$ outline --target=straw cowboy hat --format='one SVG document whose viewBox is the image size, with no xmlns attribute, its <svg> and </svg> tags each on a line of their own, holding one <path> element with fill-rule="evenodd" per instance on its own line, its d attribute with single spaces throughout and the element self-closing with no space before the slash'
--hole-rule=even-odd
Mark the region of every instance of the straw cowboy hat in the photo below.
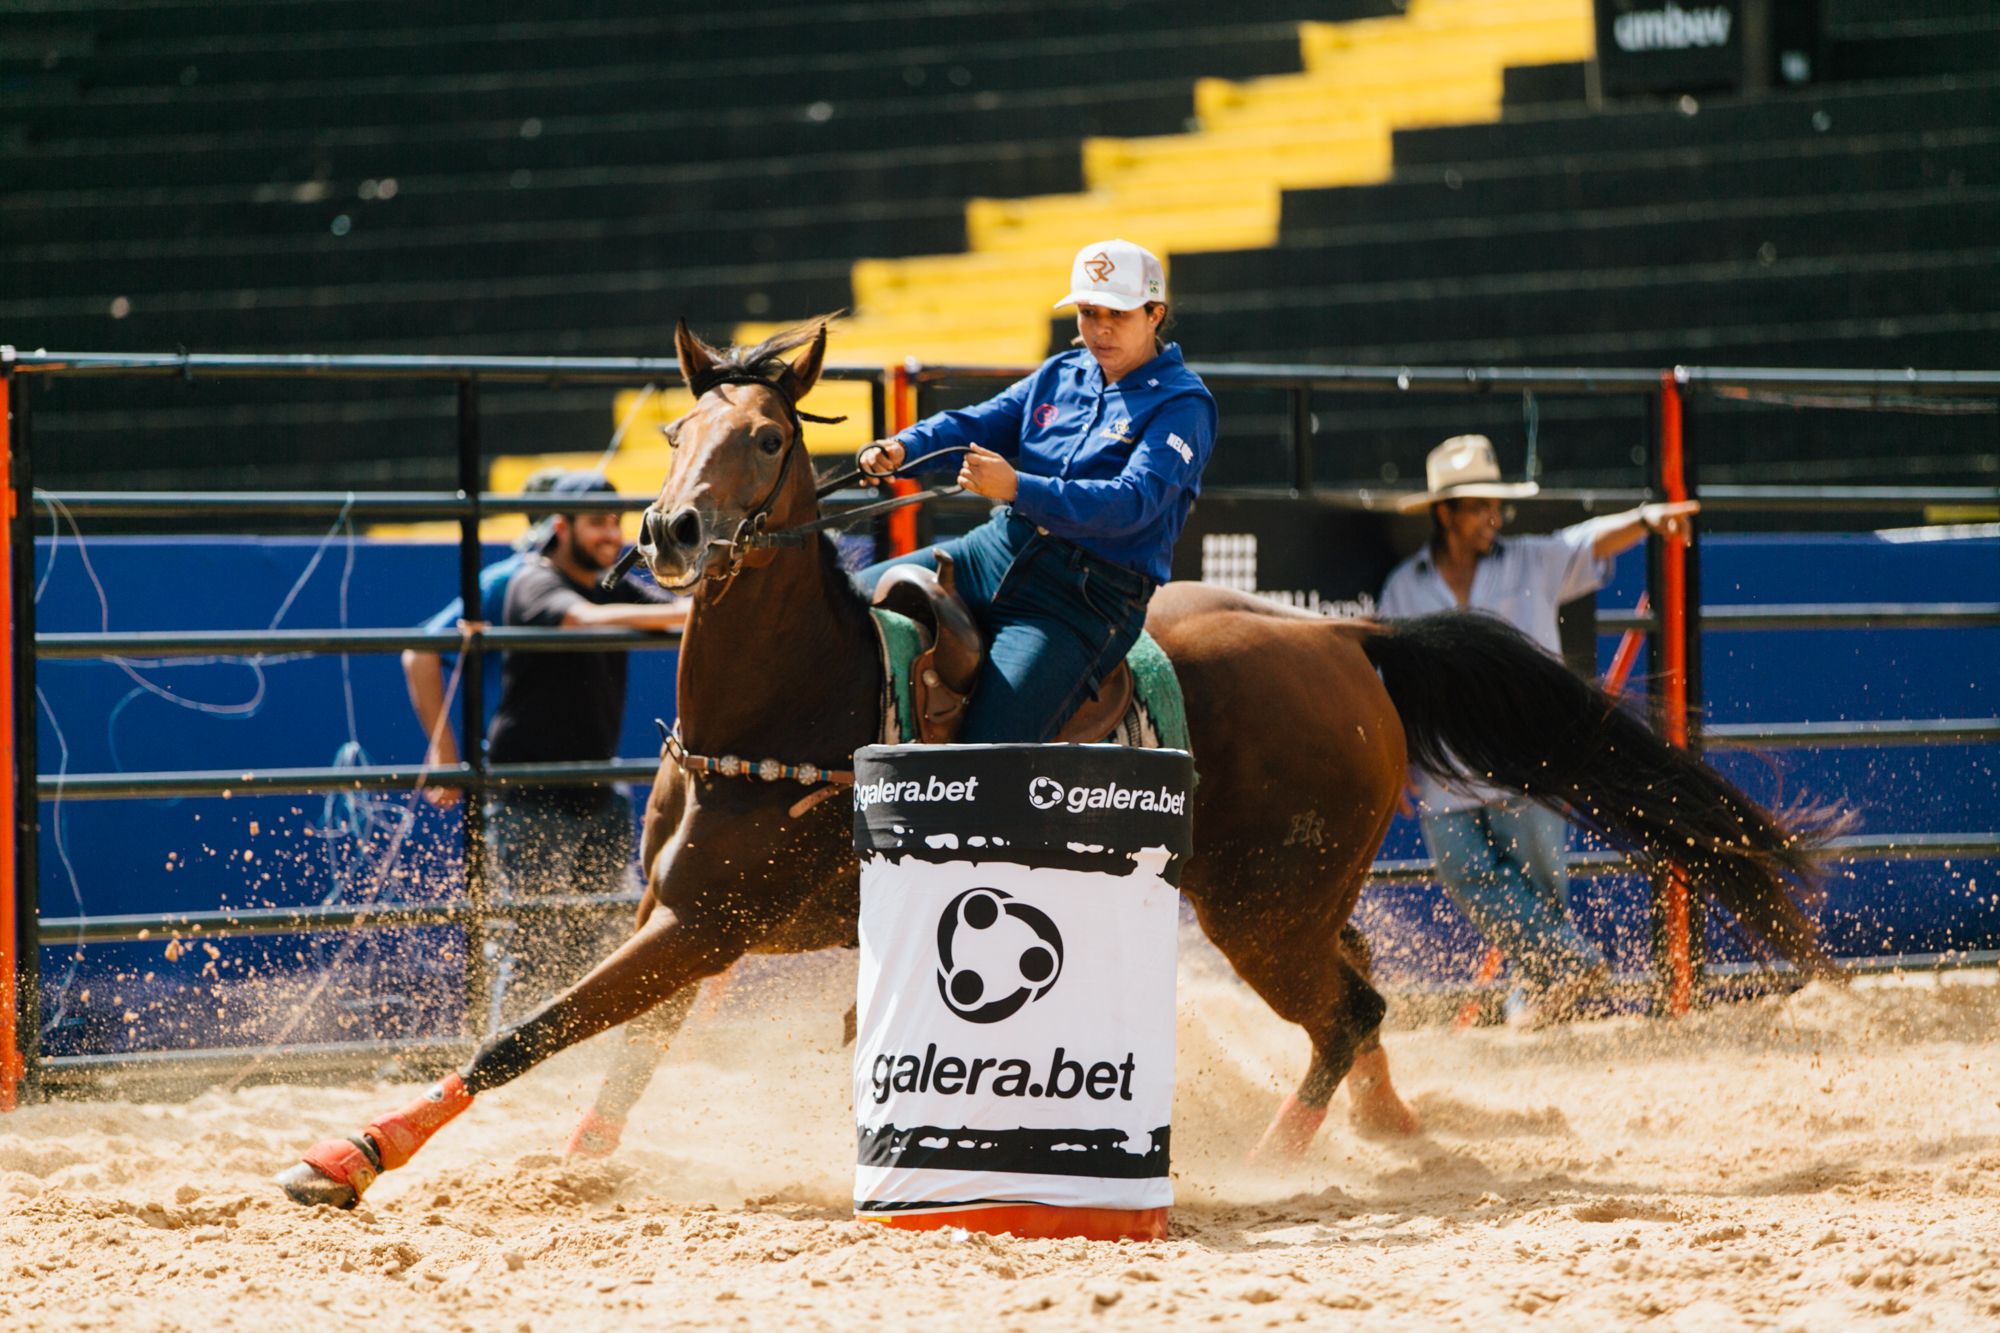
<svg viewBox="0 0 2000 1333">
<path fill-rule="evenodd" d="M 1425 510 L 1432 504 L 1462 498 L 1514 499 L 1537 495 L 1539 488 L 1535 482 L 1503 483 L 1490 439 L 1481 435 L 1462 435 L 1447 440 L 1431 451 L 1426 460 L 1426 492 L 1403 498 L 1397 505 L 1398 511 L 1407 513 Z"/>
</svg>

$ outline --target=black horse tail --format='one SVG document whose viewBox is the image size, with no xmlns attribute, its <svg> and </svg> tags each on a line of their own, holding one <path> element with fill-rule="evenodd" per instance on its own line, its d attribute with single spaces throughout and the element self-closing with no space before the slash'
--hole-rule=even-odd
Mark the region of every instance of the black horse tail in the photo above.
<svg viewBox="0 0 2000 1333">
<path fill-rule="evenodd" d="M 1589 829 L 1649 866 L 1677 863 L 1695 888 L 1721 904 L 1744 927 L 1810 975 L 1836 972 L 1798 898 L 1816 896 L 1818 849 L 1833 826 L 1826 816 L 1810 814 L 1780 820 L 1699 759 L 1670 745 L 1512 626 L 1477 612 L 1449 612 L 1377 624 L 1361 641 L 1404 724 L 1411 764 L 1447 781 L 1472 779 L 1552 805 L 1562 803 Z"/>
</svg>

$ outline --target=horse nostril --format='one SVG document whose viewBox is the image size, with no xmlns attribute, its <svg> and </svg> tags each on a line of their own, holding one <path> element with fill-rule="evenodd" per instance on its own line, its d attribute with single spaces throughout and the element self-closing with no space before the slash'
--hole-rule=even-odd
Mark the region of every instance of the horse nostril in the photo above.
<svg viewBox="0 0 2000 1333">
<path fill-rule="evenodd" d="M 691 509 L 683 509 L 668 520 L 666 524 L 667 535 L 675 544 L 684 549 L 699 546 L 702 534 L 700 517 Z"/>
</svg>

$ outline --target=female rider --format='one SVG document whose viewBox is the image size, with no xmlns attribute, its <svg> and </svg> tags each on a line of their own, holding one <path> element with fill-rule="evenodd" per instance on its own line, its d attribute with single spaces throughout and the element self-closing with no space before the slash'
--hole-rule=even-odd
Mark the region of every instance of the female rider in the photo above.
<svg viewBox="0 0 2000 1333">
<path fill-rule="evenodd" d="M 869 475 L 882 478 L 912 459 L 919 473 L 958 464 L 960 487 L 1001 503 L 990 522 L 970 534 L 863 571 L 857 581 L 868 591 L 891 564 L 934 563 L 937 549 L 954 560 L 958 590 L 990 641 L 958 739 L 961 743 L 1048 742 L 1124 657 L 1142 629 L 1149 599 L 1169 574 L 1170 558 L 1214 443 L 1218 409 L 1201 380 L 1184 365 L 1179 349 L 1157 337 L 1167 311 L 1162 264 L 1152 253 L 1125 240 L 1085 245 L 1073 263 L 1070 293 L 1054 307 L 1076 306 L 1080 349 L 1057 355 L 1000 395 L 971 409 L 941 412 L 891 438 L 865 447 L 856 461 Z M 924 457 L 955 446 L 970 447 L 929 461 Z"/>
</svg>

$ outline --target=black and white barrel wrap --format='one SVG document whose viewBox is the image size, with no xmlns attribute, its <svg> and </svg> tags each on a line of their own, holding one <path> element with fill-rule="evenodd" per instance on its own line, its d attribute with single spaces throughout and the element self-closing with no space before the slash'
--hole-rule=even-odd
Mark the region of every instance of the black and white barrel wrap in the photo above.
<svg viewBox="0 0 2000 1333">
<path fill-rule="evenodd" d="M 856 753 L 855 838 L 861 859 L 860 962 L 855 1078 L 858 1141 L 855 1211 L 882 1214 L 1009 1203 L 1124 1209 L 1162 1208 L 1172 1202 L 1167 1158 L 1173 1085 L 1178 882 L 1191 846 L 1192 760 L 1187 754 L 1097 745 L 873 746 Z"/>
</svg>

